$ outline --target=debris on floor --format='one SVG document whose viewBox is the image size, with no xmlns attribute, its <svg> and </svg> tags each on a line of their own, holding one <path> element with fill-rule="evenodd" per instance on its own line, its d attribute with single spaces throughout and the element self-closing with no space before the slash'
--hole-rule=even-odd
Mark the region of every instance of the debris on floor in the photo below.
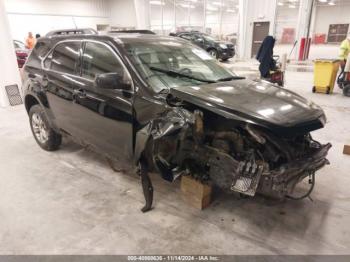
<svg viewBox="0 0 350 262">
<path fill-rule="evenodd" d="M 343 154 L 350 155 L 350 145 L 344 145 Z"/>
</svg>

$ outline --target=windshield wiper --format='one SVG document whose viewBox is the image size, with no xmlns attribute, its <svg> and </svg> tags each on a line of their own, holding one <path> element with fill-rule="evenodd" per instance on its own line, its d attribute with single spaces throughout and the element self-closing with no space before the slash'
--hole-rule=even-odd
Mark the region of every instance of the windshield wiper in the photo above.
<svg viewBox="0 0 350 262">
<path fill-rule="evenodd" d="M 164 69 L 156 67 L 149 67 L 151 70 L 156 71 L 167 74 L 167 75 L 172 76 L 177 76 L 184 77 L 198 81 L 202 82 L 211 83 L 216 83 L 216 81 L 207 79 L 197 78 L 197 77 L 185 74 L 183 74 L 179 72 L 171 70 Z"/>
<path fill-rule="evenodd" d="M 231 76 L 229 77 L 221 78 L 217 80 L 217 82 L 221 82 L 235 80 L 241 80 L 246 79 L 245 77 L 237 76 Z"/>
</svg>

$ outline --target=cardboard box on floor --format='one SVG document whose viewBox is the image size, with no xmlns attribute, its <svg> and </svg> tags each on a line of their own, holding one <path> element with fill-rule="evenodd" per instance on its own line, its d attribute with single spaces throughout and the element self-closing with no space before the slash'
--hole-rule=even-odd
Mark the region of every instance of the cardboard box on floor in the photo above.
<svg viewBox="0 0 350 262">
<path fill-rule="evenodd" d="M 194 179 L 189 176 L 182 176 L 181 181 L 181 188 L 182 196 L 183 200 L 192 206 L 196 208 L 201 210 L 209 206 L 211 201 L 212 187 L 211 185 L 201 183 L 201 182 Z"/>
<path fill-rule="evenodd" d="M 343 154 L 345 154 L 350 155 L 350 145 L 344 145 Z"/>
</svg>

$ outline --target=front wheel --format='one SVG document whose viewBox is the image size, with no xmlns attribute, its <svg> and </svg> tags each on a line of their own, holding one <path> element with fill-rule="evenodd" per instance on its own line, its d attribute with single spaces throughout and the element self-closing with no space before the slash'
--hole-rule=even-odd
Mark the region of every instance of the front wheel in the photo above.
<svg viewBox="0 0 350 262">
<path fill-rule="evenodd" d="M 30 108 L 29 115 L 31 129 L 34 137 L 39 146 L 43 149 L 47 151 L 54 151 L 58 149 L 62 141 L 61 135 L 55 132 L 50 126 L 43 109 L 40 105 L 35 105 Z"/>
<path fill-rule="evenodd" d="M 344 96 L 350 97 L 350 84 L 346 85 L 343 87 L 343 92 Z"/>
</svg>

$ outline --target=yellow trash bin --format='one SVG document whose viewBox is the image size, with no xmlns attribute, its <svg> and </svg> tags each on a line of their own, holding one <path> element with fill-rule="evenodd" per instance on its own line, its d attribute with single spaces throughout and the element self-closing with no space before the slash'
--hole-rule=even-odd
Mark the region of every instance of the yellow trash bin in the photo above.
<svg viewBox="0 0 350 262">
<path fill-rule="evenodd" d="M 333 92 L 333 90 L 337 74 L 339 67 L 339 60 L 325 59 L 318 59 L 314 61 L 314 85 L 312 91 L 315 92 L 324 93 L 329 94 Z"/>
</svg>

